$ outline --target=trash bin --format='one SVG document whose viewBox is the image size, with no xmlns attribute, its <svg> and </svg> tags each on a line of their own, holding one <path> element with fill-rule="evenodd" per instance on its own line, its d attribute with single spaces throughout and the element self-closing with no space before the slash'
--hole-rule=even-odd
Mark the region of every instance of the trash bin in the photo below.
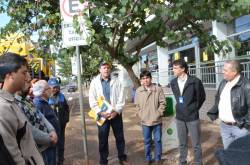
<svg viewBox="0 0 250 165">
<path fill-rule="evenodd" d="M 164 113 L 164 118 L 162 128 L 162 144 L 163 148 L 162 149 L 163 153 L 170 151 L 170 150 L 178 148 L 178 144 L 177 129 L 175 121 L 175 106 L 176 102 L 173 94 L 171 93 L 165 93 L 166 99 L 166 107 Z"/>
<path fill-rule="evenodd" d="M 174 116 L 175 114 L 174 108 L 175 104 L 174 106 L 174 100 L 173 95 L 168 94 L 168 96 L 166 98 L 166 107 L 164 113 L 164 117 Z"/>
</svg>

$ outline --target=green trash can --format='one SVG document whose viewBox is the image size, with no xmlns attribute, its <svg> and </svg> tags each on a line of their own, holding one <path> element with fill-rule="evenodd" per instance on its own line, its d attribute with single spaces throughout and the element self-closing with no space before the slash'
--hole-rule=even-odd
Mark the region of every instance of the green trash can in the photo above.
<svg viewBox="0 0 250 165">
<path fill-rule="evenodd" d="M 175 106 L 174 103 L 175 105 L 173 95 L 171 97 L 170 95 L 166 97 L 166 107 L 164 113 L 164 117 L 174 116 L 175 115 L 174 106 Z"/>
</svg>

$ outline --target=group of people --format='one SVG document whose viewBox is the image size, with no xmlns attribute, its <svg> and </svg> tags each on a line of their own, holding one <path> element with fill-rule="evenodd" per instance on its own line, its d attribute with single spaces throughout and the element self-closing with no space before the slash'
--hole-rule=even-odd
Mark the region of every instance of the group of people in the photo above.
<svg viewBox="0 0 250 165">
<path fill-rule="evenodd" d="M 44 80 L 36 80 L 32 81 L 28 69 L 28 61 L 23 57 L 13 53 L 6 53 L 0 57 L 0 158 L 1 164 L 10 165 L 62 165 L 64 158 L 65 127 L 69 119 L 69 107 L 64 95 L 60 91 L 60 86 L 57 78 L 51 78 L 48 82 Z M 250 81 L 241 74 L 241 64 L 237 61 L 231 60 L 225 62 L 223 69 L 224 80 L 220 84 L 215 99 L 215 104 L 207 113 L 211 120 L 213 121 L 219 118 L 222 141 L 225 151 L 236 140 L 249 135 L 250 123 Z M 111 63 L 102 61 L 99 67 L 100 74 L 91 81 L 89 92 L 89 101 L 90 107 L 94 110 L 98 117 L 102 117 L 106 119 L 103 125 L 98 125 L 98 137 L 99 141 L 100 165 L 107 165 L 109 152 L 108 138 L 111 126 L 115 137 L 119 162 L 123 165 L 131 164 L 125 152 L 125 141 L 123 127 L 122 114 L 125 103 L 125 97 L 122 85 L 117 76 L 111 77 Z M 202 151 L 200 138 L 201 134 L 199 111 L 206 98 L 205 91 L 201 80 L 188 74 L 188 64 L 183 60 L 177 60 L 172 62 L 172 66 L 175 78 L 171 80 L 170 85 L 176 101 L 176 122 L 179 145 L 179 165 L 187 165 L 188 143 L 188 134 L 190 134 L 194 156 L 194 164 L 202 165 Z M 136 89 L 135 96 L 136 113 L 141 121 L 142 133 L 144 140 L 145 160 L 145 164 L 162 164 L 162 119 L 166 105 L 163 89 L 159 86 L 152 83 L 152 77 L 150 71 L 142 71 L 140 75 L 141 86 Z M 99 107 L 98 99 L 101 95 L 114 109 L 109 113 Z M 154 157 L 150 154 L 153 147 L 152 136 L 154 143 Z"/>
<path fill-rule="evenodd" d="M 224 80 L 220 84 L 215 99 L 215 105 L 206 113 L 213 122 L 219 117 L 221 134 L 224 149 L 227 149 L 231 143 L 240 138 L 249 135 L 250 117 L 250 81 L 241 74 L 241 66 L 239 62 L 234 60 L 225 61 L 223 69 Z M 183 59 L 172 61 L 172 67 L 175 78 L 171 79 L 170 86 L 176 101 L 176 122 L 179 145 L 179 165 L 187 165 L 188 143 L 188 134 L 190 134 L 194 158 L 193 163 L 197 165 L 202 165 L 202 151 L 200 138 L 201 134 L 201 127 L 199 115 L 199 111 L 203 104 L 206 98 L 206 94 L 201 80 L 194 76 L 188 75 L 188 65 Z M 110 127 L 112 127 L 116 142 L 120 164 L 125 165 L 130 164 L 125 151 L 125 144 L 122 117 L 122 111 L 125 104 L 125 98 L 123 94 L 123 89 L 121 83 L 117 78 L 110 75 L 111 69 L 110 63 L 103 61 L 99 67 L 100 74 L 93 79 L 90 85 L 89 94 L 89 103 L 91 108 L 95 110 L 97 116 L 106 118 L 105 123 L 101 126 L 98 125 L 98 137 L 99 141 L 100 165 L 107 165 L 109 151 L 108 140 Z M 160 86 L 152 84 L 152 77 L 150 71 L 142 71 L 140 75 L 141 86 L 136 89 L 135 97 L 136 113 L 141 121 L 142 133 L 144 140 L 145 160 L 145 164 L 163 164 L 161 156 L 162 154 L 162 143 L 161 139 L 162 133 L 162 119 L 166 104 L 163 90 Z M 103 111 L 99 108 L 97 98 L 102 95 L 113 107 L 113 111 L 110 113 Z M 150 151 L 154 148 L 154 156 L 153 158 Z M 154 147 L 152 141 L 153 136 Z"/>
<path fill-rule="evenodd" d="M 60 91 L 60 86 L 59 81 L 55 78 L 51 78 L 48 82 L 44 80 L 31 80 L 30 74 L 28 70 L 28 61 L 23 57 L 14 53 L 6 53 L 0 57 L 0 81 L 1 85 L 0 96 L 0 146 L 1 164 L 8 165 L 62 165 L 64 160 L 64 143 L 65 139 L 64 137 L 66 124 L 69 120 L 69 107 L 64 96 Z"/>
</svg>

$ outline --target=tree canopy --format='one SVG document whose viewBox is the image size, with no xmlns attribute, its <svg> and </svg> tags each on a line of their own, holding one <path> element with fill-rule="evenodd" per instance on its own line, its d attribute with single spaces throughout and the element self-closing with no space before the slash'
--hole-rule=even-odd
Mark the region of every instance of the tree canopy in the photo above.
<svg viewBox="0 0 250 165">
<path fill-rule="evenodd" d="M 204 25 L 205 22 L 215 20 L 228 23 L 238 16 L 250 13 L 250 9 L 248 0 L 167 0 L 87 0 L 89 1 L 79 0 L 83 3 L 87 3 L 89 14 L 85 14 L 86 24 L 91 32 L 90 39 L 91 39 L 90 48 L 94 44 L 99 46 L 103 50 L 107 51 L 110 57 L 116 60 L 126 68 L 135 86 L 139 86 L 139 81 L 133 72 L 132 67 L 138 60 L 141 49 L 149 43 L 154 41 L 161 46 L 168 46 L 169 41 L 179 42 L 194 36 L 199 37 L 201 43 L 207 44 L 215 51 L 223 47 L 223 43 L 217 42 L 215 37 L 208 34 Z M 38 43 L 44 44 L 57 43 L 61 38 L 61 34 L 59 6 L 59 0 L 16 0 L 8 1 L 0 0 L 0 12 L 6 12 L 11 18 L 10 22 L 5 27 L 1 29 L 1 35 L 18 31 L 22 31 L 26 34 L 30 35 L 37 31 L 39 38 Z M 133 47 L 128 47 L 128 42 L 138 40 Z M 135 55 L 131 56 L 131 50 L 136 51 Z M 210 46 L 216 44 L 216 47 Z"/>
<path fill-rule="evenodd" d="M 216 20 L 228 23 L 236 17 L 249 13 L 249 5 L 243 4 L 243 1 L 231 0 L 198 0 L 167 0 L 169 1 L 161 0 L 109 0 L 89 0 L 89 18 L 86 14 L 87 24 L 92 32 L 92 41 L 100 46 L 109 53 L 112 58 L 117 60 L 125 67 L 133 81 L 135 86 L 140 85 L 132 70 L 132 65 L 138 61 L 138 56 L 142 48 L 148 44 L 149 42 L 156 41 L 157 45 L 165 47 L 169 44 L 167 41 L 176 42 L 182 41 L 193 36 L 199 37 L 201 42 L 206 44 L 213 48 L 213 51 L 217 51 L 223 47 L 223 43 L 217 42 L 215 37 L 208 34 L 208 31 L 205 31 L 204 22 Z M 137 39 L 139 41 L 134 47 L 137 55 L 132 56 L 128 52 L 131 48 L 128 47 L 126 43 Z"/>
</svg>

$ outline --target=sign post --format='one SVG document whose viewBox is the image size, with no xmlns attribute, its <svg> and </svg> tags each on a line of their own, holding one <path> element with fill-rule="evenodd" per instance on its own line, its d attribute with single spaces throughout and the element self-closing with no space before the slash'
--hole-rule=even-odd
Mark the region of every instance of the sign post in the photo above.
<svg viewBox="0 0 250 165">
<path fill-rule="evenodd" d="M 62 19 L 63 19 L 62 24 L 62 32 L 63 46 L 65 47 L 69 47 L 76 46 L 77 66 L 78 79 L 79 99 L 80 109 L 82 125 L 82 134 L 84 149 L 85 164 L 89 165 L 88 153 L 87 144 L 87 136 L 85 119 L 85 115 L 83 109 L 83 99 L 81 73 L 81 60 L 79 50 L 79 45 L 87 45 L 86 39 L 88 35 L 87 31 L 85 27 L 83 18 L 80 16 L 81 14 L 82 9 L 84 9 L 84 5 L 79 2 L 81 1 L 77 0 L 60 0 L 60 11 Z M 78 20 L 80 27 L 80 29 L 82 33 L 80 34 L 76 32 L 73 26 L 73 16 L 74 16 L 76 15 L 78 16 Z"/>
</svg>

